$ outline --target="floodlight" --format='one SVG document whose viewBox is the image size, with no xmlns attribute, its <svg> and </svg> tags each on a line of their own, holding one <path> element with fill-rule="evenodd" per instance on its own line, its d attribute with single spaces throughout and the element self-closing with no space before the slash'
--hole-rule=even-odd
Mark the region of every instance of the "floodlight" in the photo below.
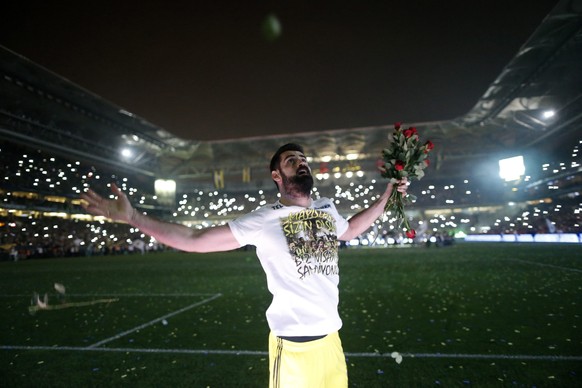
<svg viewBox="0 0 582 388">
<path fill-rule="evenodd" d="M 522 155 L 513 157 L 499 160 L 499 176 L 506 181 L 512 181 L 520 179 L 525 173 L 525 168 L 523 156 Z"/>
<path fill-rule="evenodd" d="M 123 148 L 121 151 L 121 155 L 125 158 L 131 158 L 133 155 L 133 153 L 131 149 L 127 148 Z"/>
<path fill-rule="evenodd" d="M 154 184 L 155 192 L 158 199 L 158 203 L 166 205 L 172 205 L 175 203 L 176 189 L 176 182 L 173 180 L 156 179 Z"/>
</svg>

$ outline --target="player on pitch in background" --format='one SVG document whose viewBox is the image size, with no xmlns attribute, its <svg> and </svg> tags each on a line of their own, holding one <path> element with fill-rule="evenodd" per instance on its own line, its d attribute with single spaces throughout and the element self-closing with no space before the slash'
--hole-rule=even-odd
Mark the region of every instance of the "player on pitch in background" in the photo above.
<svg viewBox="0 0 582 388">
<path fill-rule="evenodd" d="M 246 245 L 255 245 L 257 255 L 266 274 L 268 288 L 274 297 L 266 315 L 271 332 L 269 336 L 270 387 L 347 387 L 348 382 L 346 362 L 338 332 L 342 325 L 338 312 L 339 293 L 338 240 L 349 241 L 366 231 L 383 212 L 387 201 L 394 188 L 390 182 L 377 201 L 348 220 L 339 215 L 332 200 L 328 198 L 312 199 L 313 178 L 302 147 L 292 143 L 281 146 L 272 157 L 270 165 L 271 175 L 279 190 L 280 199 L 221 226 L 197 230 L 178 224 L 158 220 L 138 212 L 130 203 L 127 197 L 116 185 L 112 185 L 112 191 L 118 198 L 109 201 L 90 190 L 80 196 L 85 202 L 82 206 L 90 213 L 129 223 L 164 244 L 187 252 L 209 252 L 233 250 Z M 405 178 L 395 187 L 401 194 L 406 195 L 408 183 Z"/>
</svg>

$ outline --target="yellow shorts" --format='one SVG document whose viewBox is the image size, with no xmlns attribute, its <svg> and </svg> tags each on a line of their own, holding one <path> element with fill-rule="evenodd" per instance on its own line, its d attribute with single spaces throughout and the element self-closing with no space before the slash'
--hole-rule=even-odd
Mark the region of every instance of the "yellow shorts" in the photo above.
<svg viewBox="0 0 582 388">
<path fill-rule="evenodd" d="M 347 368 L 339 334 L 335 332 L 321 339 L 301 343 L 285 340 L 275 336 L 272 332 L 269 337 L 270 388 L 344 388 L 348 386 Z"/>
</svg>

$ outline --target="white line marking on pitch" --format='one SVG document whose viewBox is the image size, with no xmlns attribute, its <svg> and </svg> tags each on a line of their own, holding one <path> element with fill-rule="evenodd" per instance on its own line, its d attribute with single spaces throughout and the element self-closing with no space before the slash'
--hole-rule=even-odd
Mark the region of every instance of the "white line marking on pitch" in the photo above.
<svg viewBox="0 0 582 388">
<path fill-rule="evenodd" d="M 562 270 L 570 271 L 582 273 L 582 270 L 568 267 L 563 267 L 550 264 L 540 263 L 526 260 L 518 259 L 513 258 L 508 260 L 515 261 L 524 263 L 528 264 L 549 267 Z"/>
<path fill-rule="evenodd" d="M 216 295 L 213 293 L 168 293 L 170 294 L 158 293 L 149 294 L 145 293 L 92 293 L 88 294 L 78 293 L 67 293 L 66 296 L 77 297 L 106 297 L 104 296 L 113 297 L 188 297 L 207 296 L 211 296 Z M 30 297 L 32 293 L 30 294 L 4 294 L 0 295 L 0 298 L 23 297 Z"/>
<path fill-rule="evenodd" d="M 82 352 L 89 351 L 101 352 L 122 353 L 133 352 L 131 353 L 178 354 L 226 355 L 269 356 L 267 351 L 238 350 L 184 349 L 142 348 L 106 348 L 84 347 L 79 347 L 29 346 L 15 346 L 5 345 L 0 347 L 0 350 L 33 350 L 56 351 L 78 351 Z M 456 354 L 434 353 L 400 353 L 403 357 L 414 358 L 433 358 L 446 359 L 450 358 L 459 359 L 500 359 L 523 360 L 554 361 L 582 361 L 582 356 L 542 355 L 519 355 L 497 354 Z M 346 357 L 392 358 L 391 353 L 357 353 L 345 352 Z"/>
<path fill-rule="evenodd" d="M 447 358 L 470 359 L 503 359 L 526 360 L 559 360 L 578 361 L 582 361 L 582 356 L 572 356 L 550 355 L 515 355 L 493 354 L 458 354 L 428 353 L 400 353 L 403 357 L 416 358 Z M 391 353 L 351 353 L 347 352 L 345 356 L 360 357 L 380 357 L 385 358 L 392 357 Z"/>
<path fill-rule="evenodd" d="M 68 296 L 108 296 L 131 297 L 187 297 L 208 296 L 212 296 L 217 295 L 214 293 L 171 293 L 167 294 L 163 293 L 154 293 L 150 294 L 146 293 L 119 293 L 115 294 L 101 293 L 95 294 L 65 294 Z"/>
<path fill-rule="evenodd" d="M 223 295 L 219 293 L 214 295 L 199 302 L 195 303 L 173 312 L 165 315 L 143 324 L 126 331 L 120 333 L 116 335 L 93 344 L 88 346 L 88 348 L 95 348 L 120 338 L 129 334 L 147 327 L 166 319 L 184 312 L 188 310 L 201 305 L 209 302 L 222 296 Z"/>
</svg>

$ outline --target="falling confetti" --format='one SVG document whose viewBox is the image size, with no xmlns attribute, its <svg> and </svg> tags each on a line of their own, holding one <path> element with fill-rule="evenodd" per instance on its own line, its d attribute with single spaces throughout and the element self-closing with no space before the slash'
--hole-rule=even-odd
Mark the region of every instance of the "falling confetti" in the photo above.
<svg viewBox="0 0 582 388">
<path fill-rule="evenodd" d="M 66 290 L 64 285 L 63 285 L 59 283 L 55 283 L 54 286 L 54 288 L 59 294 L 64 295 Z"/>
</svg>

